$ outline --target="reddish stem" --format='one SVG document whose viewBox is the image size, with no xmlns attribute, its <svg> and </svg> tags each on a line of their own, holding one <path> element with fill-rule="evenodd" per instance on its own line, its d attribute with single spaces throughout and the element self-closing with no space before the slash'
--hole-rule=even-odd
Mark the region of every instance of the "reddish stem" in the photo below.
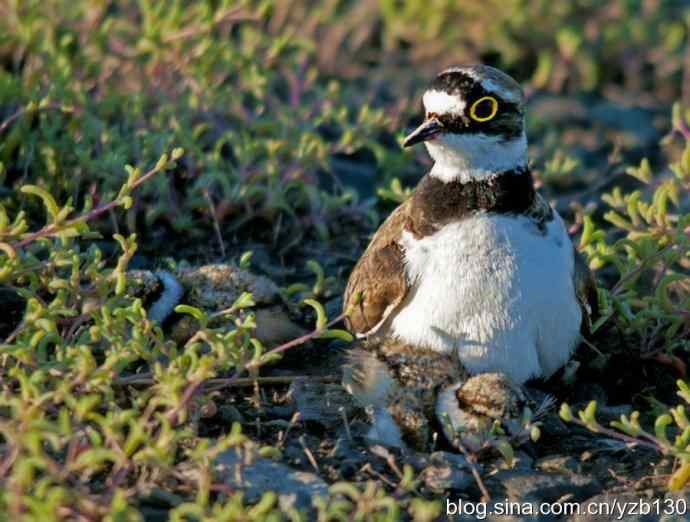
<svg viewBox="0 0 690 522">
<path fill-rule="evenodd" d="M 266 353 L 264 357 L 283 352 L 300 345 L 316 337 L 331 326 L 342 320 L 347 314 L 343 313 L 338 316 L 329 322 L 322 328 L 318 328 L 311 332 L 286 343 L 282 344 Z M 197 380 L 189 384 L 185 390 L 179 404 L 168 414 L 167 418 L 171 423 L 176 424 L 178 419 L 179 412 L 186 407 L 196 393 L 208 381 L 204 380 Z M 239 379 L 239 377 L 245 370 L 257 367 L 257 364 L 249 363 L 236 371 L 235 375 L 224 382 L 223 386 L 233 386 Z"/>
<path fill-rule="evenodd" d="M 78 223 L 85 222 L 92 220 L 104 213 L 108 212 L 122 203 L 118 198 L 112 201 L 101 205 L 79 216 L 60 224 L 50 224 L 31 234 L 13 245 L 13 248 L 22 248 L 39 238 L 47 236 L 58 230 L 61 227 L 68 227 Z M 131 189 L 133 190 L 148 180 L 164 168 L 156 166 L 150 170 L 132 184 Z"/>
<path fill-rule="evenodd" d="M 6 130 L 18 119 L 25 114 L 29 112 L 48 111 L 52 110 L 64 112 L 72 112 L 72 110 L 59 105 L 53 104 L 50 104 L 42 106 L 36 107 L 31 110 L 24 108 L 19 110 L 5 120 L 0 125 L 0 133 L 2 133 Z"/>
<path fill-rule="evenodd" d="M 281 353 L 304 343 L 318 336 L 325 330 L 344 319 L 347 314 L 344 312 L 329 322 L 322 328 L 316 329 L 311 332 L 279 346 L 271 350 L 264 355 L 264 358 L 271 355 Z M 247 365 L 247 368 L 255 367 L 258 365 L 251 363 Z M 238 376 L 239 372 L 235 375 Z"/>
</svg>

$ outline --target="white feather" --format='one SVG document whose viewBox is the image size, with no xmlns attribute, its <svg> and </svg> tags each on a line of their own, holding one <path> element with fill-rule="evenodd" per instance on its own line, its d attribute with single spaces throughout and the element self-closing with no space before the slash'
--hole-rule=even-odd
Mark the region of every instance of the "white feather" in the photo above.
<svg viewBox="0 0 690 522">
<path fill-rule="evenodd" d="M 471 133 L 463 134 L 445 133 L 430 141 L 425 142 L 428 151 L 436 163 L 429 174 L 447 183 L 455 180 L 466 183 L 472 180 L 486 179 L 500 172 L 527 165 L 527 139 L 524 133 L 517 138 L 506 140 L 498 136 Z"/>
<path fill-rule="evenodd" d="M 423 96 L 423 103 L 426 111 L 438 114 L 446 114 L 448 113 L 463 114 L 466 104 L 465 100 L 460 96 L 449 94 L 443 91 L 433 90 L 427 90 Z"/>
<path fill-rule="evenodd" d="M 435 406 L 435 413 L 448 439 L 452 440 L 457 431 L 462 431 L 463 426 L 461 422 L 465 414 L 460 410 L 456 392 L 461 388 L 464 383 L 455 383 L 439 392 Z"/>
<path fill-rule="evenodd" d="M 574 268 L 573 247 L 560 217 L 556 213 L 544 236 L 529 218 L 522 216 L 499 215 L 482 212 L 459 222 L 447 225 L 433 235 L 418 240 L 406 232 L 400 242 L 405 252 L 407 275 L 415 285 L 405 304 L 389 324 L 392 332 L 404 341 L 446 353 L 456 349 L 460 359 L 471 372 L 502 371 L 517 384 L 533 377 L 548 377 L 566 362 L 579 340 L 581 313 L 575 294 L 572 278 Z"/>
<path fill-rule="evenodd" d="M 172 313 L 174 309 L 179 303 L 184 293 L 183 287 L 171 273 L 166 271 L 158 271 L 154 273 L 159 279 L 163 287 L 163 289 L 159 297 L 150 307 L 147 314 L 149 319 L 162 324 L 168 316 Z"/>
<path fill-rule="evenodd" d="M 386 409 L 379 407 L 375 407 L 370 413 L 372 417 L 372 424 L 365 437 L 373 442 L 381 444 L 385 446 L 403 448 L 405 447 L 400 430 L 392 416 Z"/>
</svg>

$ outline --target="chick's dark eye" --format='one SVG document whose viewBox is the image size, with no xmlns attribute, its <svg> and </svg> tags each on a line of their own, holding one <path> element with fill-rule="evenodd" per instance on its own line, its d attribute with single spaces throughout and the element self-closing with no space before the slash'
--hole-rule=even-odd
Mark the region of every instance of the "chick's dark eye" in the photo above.
<svg viewBox="0 0 690 522">
<path fill-rule="evenodd" d="M 498 102 L 493 96 L 484 96 L 473 103 L 470 108 L 470 117 L 477 122 L 483 122 L 488 121 L 494 118 L 498 110 Z"/>
</svg>

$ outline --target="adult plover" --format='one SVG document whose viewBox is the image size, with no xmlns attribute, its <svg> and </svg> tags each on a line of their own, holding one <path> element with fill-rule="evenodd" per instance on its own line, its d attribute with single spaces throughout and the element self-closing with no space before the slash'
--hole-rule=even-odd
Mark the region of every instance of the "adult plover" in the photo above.
<svg viewBox="0 0 690 522">
<path fill-rule="evenodd" d="M 590 272 L 572 244 L 560 215 L 536 192 L 528 164 L 524 96 L 519 84 L 505 73 L 486 65 L 451 67 L 438 75 L 423 95 L 425 119 L 402 143 L 406 147 L 423 142 L 435 162 L 430 172 L 422 178 L 412 196 L 384 221 L 352 272 L 344 296 L 344 309 L 349 312 L 348 327 L 360 337 L 371 339 L 392 338 L 413 347 L 442 354 L 454 354 L 470 373 L 499 372 L 518 385 L 533 377 L 549 377 L 567 361 L 589 323 L 591 311 L 596 305 L 596 290 Z"/>
</svg>

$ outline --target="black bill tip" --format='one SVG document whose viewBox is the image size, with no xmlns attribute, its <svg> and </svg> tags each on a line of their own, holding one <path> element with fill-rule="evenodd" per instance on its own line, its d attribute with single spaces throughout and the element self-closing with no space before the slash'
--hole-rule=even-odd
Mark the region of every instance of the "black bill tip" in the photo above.
<svg viewBox="0 0 690 522">
<path fill-rule="evenodd" d="M 408 147 L 432 139 L 444 130 L 444 128 L 442 123 L 435 117 L 426 120 L 403 140 L 403 147 Z"/>
</svg>

